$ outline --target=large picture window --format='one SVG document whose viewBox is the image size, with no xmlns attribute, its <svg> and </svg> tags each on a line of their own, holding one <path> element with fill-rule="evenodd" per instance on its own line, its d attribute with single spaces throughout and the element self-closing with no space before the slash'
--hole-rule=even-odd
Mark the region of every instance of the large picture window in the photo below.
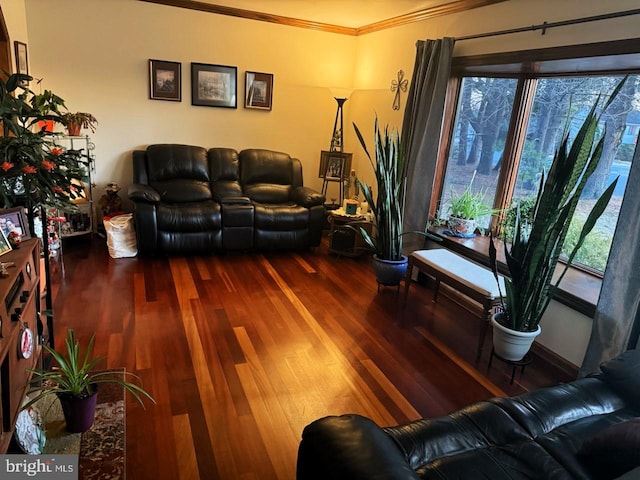
<svg viewBox="0 0 640 480">
<path fill-rule="evenodd" d="M 481 75 L 482 66 L 476 65 L 471 69 L 460 69 L 455 86 L 454 112 L 449 112 L 448 137 L 444 138 L 441 181 L 432 215 L 446 219 L 451 194 L 456 195 L 470 185 L 473 191 L 485 194 L 485 200 L 502 212 L 492 218 L 486 217 L 478 222 L 480 227 L 507 230 L 508 209 L 519 201 L 524 213 L 537 193 L 542 171 L 548 168 L 564 133 L 568 131 L 572 138 L 597 96 L 609 94 L 629 70 L 611 71 L 611 58 L 606 72 L 593 71 L 598 62 L 591 61 L 586 72 L 545 72 L 538 63 L 538 71 L 511 73 L 513 63 L 501 67 L 488 57 L 486 73 Z M 602 272 L 605 268 L 640 127 L 640 74 L 632 71 L 623 89 L 602 117 L 598 135 L 605 135 L 605 145 L 601 162 L 581 198 L 568 235 L 564 250 L 569 251 L 577 239 L 587 213 L 599 195 L 617 177 L 618 183 L 609 206 L 581 249 L 575 262 L 595 272 Z M 566 62 L 574 68 L 577 62 Z"/>
</svg>

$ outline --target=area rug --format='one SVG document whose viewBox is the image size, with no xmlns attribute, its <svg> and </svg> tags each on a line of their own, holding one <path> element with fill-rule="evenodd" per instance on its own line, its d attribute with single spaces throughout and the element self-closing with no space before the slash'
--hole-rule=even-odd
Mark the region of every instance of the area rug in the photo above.
<svg viewBox="0 0 640 480">
<path fill-rule="evenodd" d="M 79 480 L 123 480 L 125 475 L 125 409 L 124 388 L 116 384 L 101 384 L 98 390 L 98 394 L 95 420 L 93 426 L 86 432 L 82 434 L 71 434 L 67 432 L 59 401 L 55 399 L 47 405 L 38 404 L 38 408 L 43 416 L 46 439 L 44 453 L 65 454 L 74 454 L 79 455 Z"/>
</svg>

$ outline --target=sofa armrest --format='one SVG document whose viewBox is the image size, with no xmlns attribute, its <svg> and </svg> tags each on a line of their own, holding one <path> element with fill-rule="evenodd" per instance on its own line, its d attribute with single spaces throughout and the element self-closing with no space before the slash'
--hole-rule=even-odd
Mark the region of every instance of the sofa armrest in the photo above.
<svg viewBox="0 0 640 480">
<path fill-rule="evenodd" d="M 325 197 L 318 192 L 308 187 L 301 186 L 293 188 L 291 192 L 291 200 L 297 204 L 309 208 L 318 205 L 323 205 L 325 201 Z"/>
<path fill-rule="evenodd" d="M 128 198 L 135 202 L 135 201 L 139 201 L 156 203 L 160 201 L 161 199 L 159 192 L 150 186 L 143 184 L 131 184 L 128 189 Z"/>
<path fill-rule="evenodd" d="M 234 205 L 251 204 L 251 201 L 249 197 L 243 196 L 224 196 L 226 197 L 222 197 L 219 201 L 222 205 Z"/>
<path fill-rule="evenodd" d="M 382 429 L 367 417 L 352 415 L 333 416 L 314 421 L 304 429 L 298 452 L 297 469 L 296 476 L 297 480 L 343 479 L 380 480 L 401 480 L 408 479 L 415 480 L 419 478 L 410 466 L 393 439 Z"/>
</svg>

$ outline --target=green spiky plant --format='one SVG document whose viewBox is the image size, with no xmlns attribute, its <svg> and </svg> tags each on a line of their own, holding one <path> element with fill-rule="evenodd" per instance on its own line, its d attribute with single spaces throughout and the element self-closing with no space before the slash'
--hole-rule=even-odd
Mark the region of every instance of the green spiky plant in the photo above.
<svg viewBox="0 0 640 480">
<path fill-rule="evenodd" d="M 556 281 L 551 283 L 578 202 L 588 180 L 597 167 L 603 152 L 605 134 L 595 141 L 601 114 L 597 112 L 600 104 L 599 98 L 592 107 L 573 141 L 570 145 L 568 125 L 560 144 L 546 178 L 543 172 L 534 208 L 530 229 L 523 226 L 520 209 L 516 210 L 515 223 L 510 244 L 505 241 L 504 252 L 509 275 L 505 279 L 506 301 L 503 305 L 504 311 L 501 322 L 505 327 L 522 332 L 534 332 L 577 252 L 608 204 L 617 183 L 617 178 L 610 184 L 596 201 L 585 222 L 578 239 Z M 492 235 L 489 250 L 490 263 L 497 282 L 498 275 L 497 252 Z M 622 87 L 626 78 L 615 89 L 601 110 L 605 111 Z"/>
<path fill-rule="evenodd" d="M 363 137 L 356 124 L 353 124 L 358 139 L 367 156 L 374 171 L 376 179 L 376 196 L 375 200 L 370 185 L 356 178 L 356 182 L 369 206 L 374 216 L 375 234 L 368 232 L 360 226 L 359 231 L 365 243 L 381 260 L 400 260 L 402 256 L 402 236 L 406 186 L 406 164 L 399 133 L 385 125 L 384 132 L 380 132 L 378 118 L 375 117 L 374 135 L 375 161 L 369 152 Z"/>
<path fill-rule="evenodd" d="M 374 217 L 374 233 L 367 232 L 364 228 L 357 226 L 358 222 L 353 222 L 349 226 L 359 232 L 368 248 L 380 259 L 397 261 L 402 259 L 403 236 L 408 233 L 417 234 L 441 243 L 441 239 L 425 231 L 403 232 L 403 225 L 405 209 L 407 174 L 406 154 L 399 133 L 385 125 L 384 131 L 380 130 L 377 115 L 374 124 L 374 137 L 375 159 L 370 155 L 363 137 L 355 122 L 353 125 L 359 141 L 370 162 L 376 178 L 376 197 L 374 198 L 371 186 L 356 177 L 356 184 L 369 206 Z"/>
<path fill-rule="evenodd" d="M 23 406 L 24 410 L 49 394 L 74 396 L 78 398 L 83 398 L 91 395 L 96 391 L 96 387 L 102 383 L 115 383 L 120 385 L 126 390 L 144 407 L 143 396 L 155 404 L 153 397 L 137 384 L 125 380 L 126 376 L 140 380 L 138 376 L 130 372 L 115 370 L 95 370 L 98 365 L 105 358 L 92 356 L 95 339 L 95 333 L 91 338 L 83 355 L 81 355 L 81 349 L 73 329 L 69 329 L 65 340 L 66 350 L 65 356 L 47 345 L 42 346 L 51 355 L 56 365 L 50 370 L 36 369 L 30 370 L 33 375 L 29 385 L 28 393 L 30 400 Z"/>
<path fill-rule="evenodd" d="M 459 218 L 471 220 L 477 220 L 482 217 L 487 215 L 491 215 L 499 212 L 500 210 L 494 209 L 486 203 L 486 190 L 476 191 L 472 190 L 472 185 L 476 175 L 475 170 L 472 179 L 461 194 L 457 195 L 453 189 L 451 190 L 449 211 L 451 215 Z"/>
</svg>

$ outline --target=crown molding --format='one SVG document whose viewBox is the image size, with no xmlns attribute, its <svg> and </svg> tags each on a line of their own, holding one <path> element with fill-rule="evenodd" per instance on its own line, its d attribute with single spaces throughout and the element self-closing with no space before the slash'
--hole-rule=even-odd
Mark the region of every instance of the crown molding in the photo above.
<svg viewBox="0 0 640 480">
<path fill-rule="evenodd" d="M 367 25 L 356 29 L 356 35 L 363 35 L 398 26 L 421 21 L 432 18 L 461 12 L 481 7 L 503 2 L 508 0 L 457 0 L 440 6 L 425 9 Z"/>
<path fill-rule="evenodd" d="M 508 0 L 455 0 L 447 4 L 414 12 L 356 28 L 347 27 L 319 22 L 316 22 L 283 16 L 212 4 L 193 0 L 138 0 L 144 2 L 165 5 L 223 15 L 290 26 L 346 35 L 355 36 L 362 35 L 398 26 L 421 21 L 431 18 L 469 10 L 480 7 L 503 2 Z"/>
<path fill-rule="evenodd" d="M 264 13 L 248 10 L 211 4 L 192 0 L 138 0 L 144 2 L 172 6 L 211 13 L 236 17 L 246 19 L 266 22 L 309 29 L 354 36 L 356 35 L 356 29 L 353 28 L 323 23 Z"/>
</svg>

